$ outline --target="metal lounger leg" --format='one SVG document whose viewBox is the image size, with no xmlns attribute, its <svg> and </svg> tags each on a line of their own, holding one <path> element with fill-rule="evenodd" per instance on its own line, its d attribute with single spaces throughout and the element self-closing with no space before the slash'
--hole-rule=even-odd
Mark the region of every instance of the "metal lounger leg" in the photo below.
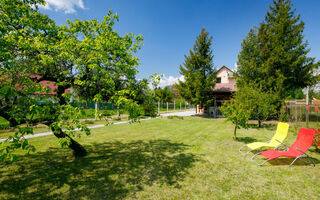
<svg viewBox="0 0 320 200">
<path fill-rule="evenodd" d="M 239 148 L 239 153 L 244 156 L 245 156 L 250 153 L 250 152 L 254 150 L 255 149 L 252 149 L 248 151 L 245 153 L 244 153 L 240 150 L 247 146 L 248 145 L 245 145 Z"/>
<path fill-rule="evenodd" d="M 306 154 L 306 159 L 307 157 L 310 162 L 308 162 L 302 159 L 304 156 L 304 155 L 300 156 L 296 158 L 299 159 L 304 162 L 304 163 L 309 164 L 315 167 L 315 164 L 311 158 L 307 155 Z"/>
<path fill-rule="evenodd" d="M 250 159 L 253 161 L 253 162 L 259 166 L 261 166 L 270 160 L 270 159 L 265 160 L 263 163 L 259 163 L 254 160 L 254 158 L 260 154 L 261 152 L 257 153 Z"/>
</svg>

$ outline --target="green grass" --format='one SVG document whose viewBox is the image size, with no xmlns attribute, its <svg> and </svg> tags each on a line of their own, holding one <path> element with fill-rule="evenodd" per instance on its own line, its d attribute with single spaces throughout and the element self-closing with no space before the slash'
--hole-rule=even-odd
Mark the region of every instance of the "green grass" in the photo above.
<svg viewBox="0 0 320 200">
<path fill-rule="evenodd" d="M 264 167 L 258 167 L 250 161 L 249 157 L 245 158 L 240 155 L 238 151 L 239 147 L 247 143 L 255 141 L 265 141 L 264 134 L 270 137 L 274 134 L 275 125 L 271 125 L 261 129 L 252 128 L 248 130 L 241 129 L 238 133 L 239 141 L 232 141 L 233 125 L 221 119 L 215 119 L 196 117 L 184 117 L 183 119 L 171 118 L 154 119 L 132 124 L 125 124 L 100 128 L 92 130 L 92 135 L 77 140 L 87 148 L 89 155 L 83 158 L 74 159 L 70 150 L 58 148 L 57 139 L 52 136 L 48 136 L 30 139 L 31 143 L 37 147 L 37 152 L 29 155 L 21 155 L 16 163 L 10 164 L 0 164 L 0 199 L 320 199 L 320 192 L 320 163 L 319 165 L 320 155 L 314 151 L 313 146 L 308 152 L 314 158 L 317 167 L 307 166 L 300 162 L 291 167 L 280 165 L 275 162 L 266 163 Z M 289 145 L 295 140 L 296 136 L 291 128 L 288 138 L 284 141 Z"/>
</svg>

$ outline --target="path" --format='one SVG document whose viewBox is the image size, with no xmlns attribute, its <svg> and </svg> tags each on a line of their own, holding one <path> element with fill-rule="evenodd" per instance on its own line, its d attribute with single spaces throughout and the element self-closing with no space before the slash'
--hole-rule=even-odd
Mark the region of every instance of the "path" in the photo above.
<svg viewBox="0 0 320 200">
<path fill-rule="evenodd" d="M 160 115 L 164 117 L 169 116 L 175 115 L 180 116 L 191 116 L 196 114 L 195 111 L 183 111 L 181 112 L 177 112 L 161 114 Z M 50 131 L 48 132 L 40 133 L 31 135 L 27 135 L 23 137 L 26 139 L 38 137 L 50 135 L 53 133 Z M 97 125 L 89 126 L 87 127 L 90 129 L 103 127 L 106 125 L 102 124 Z M 111 125 L 116 125 L 120 124 L 129 123 L 129 121 L 123 121 L 119 122 L 116 122 Z M 151 119 L 153 118 L 146 118 L 139 120 L 142 121 Z M 5 141 L 6 139 L 6 138 L 4 139 L 0 139 L 0 143 Z M 80 129 L 76 129 L 74 130 L 78 130 Z"/>
</svg>

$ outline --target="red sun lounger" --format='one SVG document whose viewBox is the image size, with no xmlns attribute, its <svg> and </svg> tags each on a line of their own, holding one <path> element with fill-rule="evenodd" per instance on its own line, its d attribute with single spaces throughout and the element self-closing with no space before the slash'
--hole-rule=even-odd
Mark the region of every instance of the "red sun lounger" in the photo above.
<svg viewBox="0 0 320 200">
<path fill-rule="evenodd" d="M 287 151 L 275 150 L 269 150 L 257 153 L 250 159 L 258 165 L 261 166 L 270 160 L 277 159 L 279 162 L 278 158 L 281 157 L 290 157 L 295 158 L 289 166 L 290 166 L 298 159 L 308 164 L 315 166 L 315 165 L 312 159 L 308 156 L 306 152 L 310 147 L 312 144 L 315 135 L 315 131 L 316 130 L 312 129 L 301 128 L 299 131 L 296 141 L 288 148 L 286 145 L 282 143 L 283 145 L 287 147 Z M 254 158 L 260 154 L 266 158 L 268 159 L 264 161 L 264 162 L 260 164 L 255 161 Z M 300 159 L 304 157 L 306 157 L 311 162 L 308 162 L 302 159 Z"/>
</svg>

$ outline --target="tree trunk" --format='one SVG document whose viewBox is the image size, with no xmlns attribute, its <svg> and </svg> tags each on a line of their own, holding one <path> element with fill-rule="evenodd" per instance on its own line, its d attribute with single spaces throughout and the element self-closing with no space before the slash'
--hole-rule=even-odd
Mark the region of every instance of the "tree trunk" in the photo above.
<svg viewBox="0 0 320 200">
<path fill-rule="evenodd" d="M 261 120 L 258 120 L 258 128 L 262 127 L 261 126 Z"/>
<path fill-rule="evenodd" d="M 236 133 L 237 125 L 236 123 L 234 130 L 234 140 L 238 139 L 236 137 Z"/>
<path fill-rule="evenodd" d="M 57 132 L 59 133 L 55 133 L 55 129 L 53 126 L 51 129 L 56 137 L 59 138 L 68 138 L 70 139 L 70 143 L 68 147 L 74 151 L 74 156 L 77 157 L 83 157 L 87 155 L 87 152 L 83 146 L 74 140 L 62 130 L 59 128 Z"/>
</svg>

